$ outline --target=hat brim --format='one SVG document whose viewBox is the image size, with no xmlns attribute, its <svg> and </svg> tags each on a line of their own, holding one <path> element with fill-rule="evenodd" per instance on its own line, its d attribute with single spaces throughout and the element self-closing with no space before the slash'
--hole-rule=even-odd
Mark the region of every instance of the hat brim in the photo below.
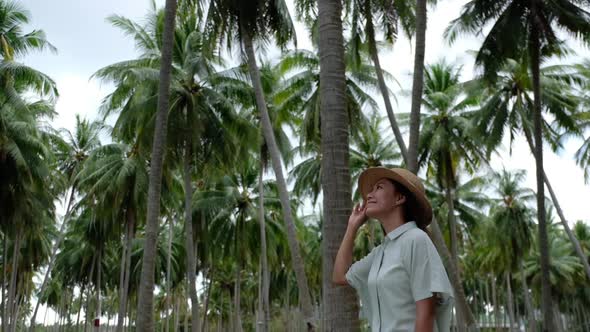
<svg viewBox="0 0 590 332">
<path fill-rule="evenodd" d="M 393 180 L 406 188 L 414 196 L 415 202 L 418 206 L 416 206 L 415 213 L 416 223 L 417 223 L 425 227 L 431 223 L 433 214 L 431 205 L 423 191 L 418 188 L 402 174 L 394 169 L 390 169 L 382 167 L 374 167 L 366 169 L 359 177 L 358 184 L 359 191 L 365 201 L 369 192 L 370 193 L 375 183 L 381 179 L 385 178 Z"/>
</svg>

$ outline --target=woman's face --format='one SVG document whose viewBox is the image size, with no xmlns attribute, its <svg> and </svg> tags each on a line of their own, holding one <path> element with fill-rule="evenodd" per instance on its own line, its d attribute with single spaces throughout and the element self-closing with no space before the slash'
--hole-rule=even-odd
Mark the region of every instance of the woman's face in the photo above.
<svg viewBox="0 0 590 332">
<path fill-rule="evenodd" d="M 377 181 L 374 185 L 371 192 L 367 193 L 367 201 L 366 216 L 373 218 L 380 219 L 388 215 L 396 209 L 400 208 L 405 202 L 406 198 L 401 193 L 396 190 L 395 185 L 392 181 L 386 178 L 384 178 Z"/>
</svg>

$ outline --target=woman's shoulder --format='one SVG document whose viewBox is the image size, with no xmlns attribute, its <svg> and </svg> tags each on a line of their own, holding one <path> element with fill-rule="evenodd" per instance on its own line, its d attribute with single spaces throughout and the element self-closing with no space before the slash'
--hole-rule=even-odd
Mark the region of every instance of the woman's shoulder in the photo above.
<svg viewBox="0 0 590 332">
<path fill-rule="evenodd" d="M 419 228 L 412 228 L 407 231 L 402 235 L 401 239 L 405 241 L 412 242 L 424 242 L 422 241 L 430 242 L 430 238 L 427 233 L 426 233 L 422 230 Z"/>
</svg>

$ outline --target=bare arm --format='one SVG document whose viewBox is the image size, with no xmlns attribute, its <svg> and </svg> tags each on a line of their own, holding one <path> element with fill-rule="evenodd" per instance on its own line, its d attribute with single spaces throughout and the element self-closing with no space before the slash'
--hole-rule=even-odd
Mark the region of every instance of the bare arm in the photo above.
<svg viewBox="0 0 590 332">
<path fill-rule="evenodd" d="M 348 226 L 335 260 L 332 277 L 332 282 L 338 285 L 348 285 L 346 278 L 346 274 L 352 263 L 352 256 L 355 238 L 358 230 L 367 219 L 365 214 L 366 204 L 361 205 L 363 206 L 355 206 L 349 219 Z"/>
<path fill-rule="evenodd" d="M 432 332 L 434 327 L 435 314 L 435 310 L 436 300 L 434 296 L 416 302 L 416 313 L 415 332 Z"/>
</svg>

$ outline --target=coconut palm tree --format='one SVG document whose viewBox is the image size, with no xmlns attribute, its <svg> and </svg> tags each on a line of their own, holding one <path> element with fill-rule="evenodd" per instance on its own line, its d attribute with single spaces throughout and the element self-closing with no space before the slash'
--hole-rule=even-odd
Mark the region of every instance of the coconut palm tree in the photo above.
<svg viewBox="0 0 590 332">
<path fill-rule="evenodd" d="M 294 110 L 303 118 L 301 126 L 295 130 L 300 138 L 300 146 L 313 145 L 313 141 L 319 141 L 321 137 L 320 86 L 320 60 L 316 52 L 301 49 L 288 52 L 282 56 L 276 68 L 285 78 L 281 85 L 281 89 L 276 95 L 276 101 L 283 109 Z M 369 125 L 369 121 L 364 114 L 364 110 L 376 111 L 378 107 L 377 103 L 369 92 L 378 89 L 378 81 L 374 74 L 374 69 L 366 63 L 366 59 L 362 58 L 355 64 L 349 63 L 346 72 L 346 83 L 347 113 L 349 118 L 350 130 L 354 134 L 359 132 L 362 127 Z M 352 43 L 348 43 L 347 47 L 348 55 L 352 58 Z M 384 75 L 391 78 L 385 71 Z"/>
<path fill-rule="evenodd" d="M 64 138 L 56 137 L 53 143 L 55 147 L 57 163 L 58 163 L 57 169 L 65 176 L 69 193 L 66 193 L 66 211 L 60 227 L 58 238 L 55 242 L 50 260 L 42 283 L 39 289 L 39 294 L 43 294 L 54 265 L 58 249 L 65 236 L 66 232 L 65 228 L 68 223 L 67 219 L 71 214 L 78 182 L 77 176 L 83 164 L 93 150 L 100 146 L 100 140 L 99 135 L 103 128 L 103 124 L 98 121 L 91 122 L 85 119 L 83 121 L 78 114 L 76 118 L 75 128 L 73 132 L 66 129 L 62 129 L 61 134 Z M 38 301 L 31 317 L 30 327 L 33 331 L 36 323 L 36 318 L 41 301 Z"/>
<path fill-rule="evenodd" d="M 530 121 L 533 105 L 530 95 L 532 88 L 531 75 L 525 58 L 521 61 L 508 60 L 503 70 L 498 73 L 496 82 L 491 85 L 485 86 L 484 90 L 477 93 L 488 96 L 486 101 L 476 117 L 478 129 L 487 139 L 488 150 L 499 144 L 501 140 L 500 136 L 508 129 L 510 133 L 510 141 L 511 145 L 518 133 L 523 133 L 532 152 L 533 149 L 532 125 Z M 579 135 L 584 125 L 578 121 L 584 117 L 584 113 L 576 112 L 582 101 L 571 88 L 583 82 L 582 73 L 576 67 L 556 65 L 541 68 L 541 82 L 547 88 L 542 90 L 541 99 L 543 105 L 547 112 L 554 116 L 553 124 L 544 119 L 543 126 L 544 137 L 555 150 L 560 146 L 560 137 L 575 135 Z M 586 273 L 590 280 L 590 265 L 584 262 L 584 256 L 576 239 L 569 226 L 548 178 L 545 173 L 544 180 L 561 222 L 585 268 Z M 563 132 L 568 135 L 559 134 Z"/>
<path fill-rule="evenodd" d="M 500 254 L 502 263 L 500 266 L 506 275 L 511 329 L 515 325 L 514 310 L 514 302 L 510 285 L 512 274 L 518 271 L 521 275 L 524 297 L 529 319 L 528 324 L 532 329 L 536 325 L 532 308 L 532 304 L 524 277 L 523 260 L 531 248 L 532 233 L 534 228 L 534 211 L 527 206 L 533 201 L 534 193 L 529 189 L 523 188 L 521 184 L 525 177 L 524 171 L 516 171 L 512 173 L 505 170 L 492 175 L 490 183 L 494 184 L 497 197 L 495 203 L 490 212 L 490 221 L 494 226 L 496 234 L 487 238 L 497 242 L 494 246 L 495 250 L 490 250 L 487 255 Z"/>
<path fill-rule="evenodd" d="M 196 193 L 195 208 L 204 212 L 211 216 L 209 234 L 211 243 L 224 244 L 210 250 L 217 252 L 213 257 L 232 257 L 235 263 L 234 270 L 234 290 L 233 294 L 234 308 L 233 326 L 235 331 L 242 330 L 242 276 L 245 270 L 252 270 L 252 266 L 257 266 L 258 258 L 262 253 L 257 254 L 261 244 L 258 237 L 252 235 L 257 233 L 257 222 L 260 217 L 259 198 L 261 194 L 265 196 L 265 229 L 269 234 L 269 238 L 276 238 L 279 230 L 277 222 L 278 218 L 270 218 L 271 214 L 280 209 L 280 201 L 276 196 L 276 186 L 273 194 L 261 192 L 259 184 L 260 164 L 255 160 L 253 155 L 228 170 L 228 175 L 223 176 L 217 183 L 212 183 L 211 188 Z M 269 191 L 271 185 L 267 182 L 263 186 L 264 192 Z M 215 266 L 216 262 L 211 262 Z"/>
<path fill-rule="evenodd" d="M 553 330 L 554 326 L 551 311 L 551 293 L 549 279 L 549 253 L 547 232 L 546 227 L 543 160 L 543 134 L 541 74 L 540 69 L 542 57 L 555 52 L 561 43 L 556 33 L 558 29 L 566 30 L 584 42 L 590 41 L 590 15 L 578 1 L 562 1 L 558 3 L 539 0 L 526 1 L 520 0 L 510 0 L 491 2 L 479 0 L 472 0 L 465 5 L 460 17 L 453 21 L 447 32 L 451 41 L 459 33 L 468 32 L 475 33 L 491 22 L 495 23 L 488 33 L 476 57 L 476 64 L 484 67 L 485 75 L 492 78 L 508 59 L 521 58 L 524 49 L 529 55 L 534 99 L 532 105 L 534 146 L 537 174 L 537 210 L 539 222 L 539 242 L 543 275 L 543 297 L 544 329 Z"/>
<path fill-rule="evenodd" d="M 353 40 L 355 45 L 362 45 L 362 39 L 366 40 L 368 51 L 378 78 L 379 89 L 382 95 L 389 122 L 405 164 L 407 164 L 407 149 L 397 121 L 395 116 L 389 95 L 390 95 L 380 63 L 376 34 L 382 30 L 386 42 L 392 44 L 395 42 L 401 29 L 406 35 L 411 36 L 415 28 L 415 6 L 414 2 L 408 1 L 401 1 L 387 2 L 372 0 L 349 0 L 347 5 L 345 6 L 351 18 L 355 18 L 351 23 L 351 40 Z M 375 25 L 377 21 L 377 28 Z"/>
<path fill-rule="evenodd" d="M 460 82 L 460 69 L 444 62 L 428 65 L 425 72 L 423 102 L 426 111 L 422 116 L 422 124 L 419 151 L 419 166 L 426 166 L 427 175 L 433 176 L 439 186 L 445 192 L 447 211 L 447 218 L 451 242 L 451 257 L 454 266 L 459 267 L 458 250 L 457 227 L 454 192 L 457 186 L 459 169 L 462 168 L 473 174 L 484 158 L 484 153 L 475 137 L 471 135 L 470 124 L 472 113 L 471 109 L 477 102 L 477 97 L 464 94 L 464 84 Z M 458 298 L 458 310 L 459 323 L 463 330 L 474 321 L 467 305 L 462 298 Z M 462 285 L 461 276 L 457 273 L 458 281 L 453 279 L 453 284 L 456 290 Z"/>
<path fill-rule="evenodd" d="M 211 0 L 209 6 L 209 12 L 207 18 L 207 25 L 214 41 L 226 38 L 231 41 L 231 37 L 236 31 L 247 59 L 249 71 L 256 97 L 256 102 L 261 118 L 264 139 L 269 148 L 273 169 L 276 177 L 286 224 L 293 263 L 299 289 L 300 302 L 304 313 L 304 318 L 310 327 L 314 325 L 313 310 L 306 277 L 295 230 L 286 182 L 283 175 L 282 164 L 277 143 L 273 133 L 271 120 L 268 111 L 254 49 L 254 40 L 263 40 L 272 36 L 282 48 L 294 37 L 294 28 L 285 2 L 281 0 L 268 4 L 262 0 L 248 3 L 223 0 Z"/>
<path fill-rule="evenodd" d="M 146 151 L 141 151 L 137 145 L 129 146 L 123 143 L 114 143 L 95 149 L 88 159 L 83 169 L 79 174 L 80 184 L 87 187 L 87 194 L 91 194 L 97 197 L 108 197 L 113 214 L 112 218 L 116 220 L 124 220 L 123 225 L 114 225 L 124 233 L 125 243 L 121 257 L 120 279 L 118 287 L 119 291 L 119 323 L 124 319 L 126 311 L 129 285 L 131 246 L 139 220 L 143 220 L 143 212 L 145 208 L 145 197 L 147 192 L 148 178 L 146 156 Z"/>
<path fill-rule="evenodd" d="M 146 231 L 144 244 L 142 269 L 137 309 L 138 314 L 137 329 L 143 331 L 154 331 L 153 312 L 153 297 L 156 244 L 159 225 L 158 221 L 160 210 L 160 196 L 162 173 L 162 164 L 166 139 L 167 121 L 167 116 L 169 105 L 170 82 L 175 20 L 177 4 L 177 0 L 166 0 L 163 35 L 161 52 L 160 77 L 158 88 L 158 99 L 157 116 L 150 161 L 150 172 L 147 208 Z"/>
</svg>

